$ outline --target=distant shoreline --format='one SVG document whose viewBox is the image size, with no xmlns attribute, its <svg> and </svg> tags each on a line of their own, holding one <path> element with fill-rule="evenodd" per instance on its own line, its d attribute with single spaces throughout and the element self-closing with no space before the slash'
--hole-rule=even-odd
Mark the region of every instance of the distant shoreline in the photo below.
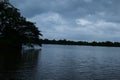
<svg viewBox="0 0 120 80">
<path fill-rule="evenodd" d="M 94 41 L 90 42 L 84 41 L 77 41 L 63 40 L 51 40 L 45 39 L 43 40 L 39 40 L 43 43 L 41 44 L 52 44 L 65 45 L 72 45 L 85 46 L 95 46 L 108 47 L 120 47 L 120 42 L 113 42 L 109 41 L 101 42 Z"/>
</svg>

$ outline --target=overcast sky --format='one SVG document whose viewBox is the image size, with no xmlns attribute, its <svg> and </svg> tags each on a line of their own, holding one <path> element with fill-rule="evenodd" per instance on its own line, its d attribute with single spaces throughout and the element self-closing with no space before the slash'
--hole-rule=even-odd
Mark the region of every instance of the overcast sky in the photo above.
<svg viewBox="0 0 120 80">
<path fill-rule="evenodd" d="M 10 0 L 10 1 L 13 5 L 19 9 L 23 16 L 27 18 L 29 20 L 36 23 L 36 25 L 42 31 L 43 37 L 41 38 L 56 39 L 62 39 L 75 40 L 96 41 L 120 41 L 120 0 Z"/>
</svg>

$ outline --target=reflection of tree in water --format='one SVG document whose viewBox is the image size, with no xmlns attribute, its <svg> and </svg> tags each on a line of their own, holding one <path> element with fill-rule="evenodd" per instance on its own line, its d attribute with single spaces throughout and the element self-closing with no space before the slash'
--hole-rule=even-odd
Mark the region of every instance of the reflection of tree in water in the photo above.
<svg viewBox="0 0 120 80">
<path fill-rule="evenodd" d="M 9 57 L 7 57 L 4 55 L 0 55 L 0 80 L 11 80 L 9 79 L 13 80 L 11 79 L 16 80 L 34 80 L 35 73 L 37 69 L 36 68 L 38 63 L 39 53 L 40 55 L 40 50 L 24 50 L 21 55 L 13 55 L 15 56 L 9 55 Z M 10 51 L 9 53 L 11 53 Z M 5 52 L 4 54 L 6 54 Z"/>
</svg>

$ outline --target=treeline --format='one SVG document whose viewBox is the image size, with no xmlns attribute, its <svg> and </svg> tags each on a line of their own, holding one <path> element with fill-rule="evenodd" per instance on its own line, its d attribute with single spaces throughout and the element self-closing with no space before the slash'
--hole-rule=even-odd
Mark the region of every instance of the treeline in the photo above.
<svg viewBox="0 0 120 80">
<path fill-rule="evenodd" d="M 54 44 L 67 45 L 79 45 L 92 46 L 102 46 L 115 47 L 120 47 L 120 42 L 113 42 L 109 41 L 101 42 L 94 41 L 90 42 L 84 41 L 76 41 L 64 40 L 66 39 L 62 40 L 51 40 L 46 39 L 39 41 L 43 43 L 41 44 Z"/>
</svg>

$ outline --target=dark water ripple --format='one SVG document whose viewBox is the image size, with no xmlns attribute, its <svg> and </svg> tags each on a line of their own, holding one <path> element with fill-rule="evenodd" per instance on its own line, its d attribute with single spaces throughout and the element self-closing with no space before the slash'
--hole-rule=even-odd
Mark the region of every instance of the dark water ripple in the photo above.
<svg viewBox="0 0 120 80">
<path fill-rule="evenodd" d="M 42 49 L 40 50 L 25 50 L 20 57 L 11 57 L 13 56 L 6 58 L 0 55 L 0 80 L 120 80 L 120 48 L 104 47 L 99 47 L 81 46 L 71 46 L 53 45 L 43 45 Z"/>
</svg>

